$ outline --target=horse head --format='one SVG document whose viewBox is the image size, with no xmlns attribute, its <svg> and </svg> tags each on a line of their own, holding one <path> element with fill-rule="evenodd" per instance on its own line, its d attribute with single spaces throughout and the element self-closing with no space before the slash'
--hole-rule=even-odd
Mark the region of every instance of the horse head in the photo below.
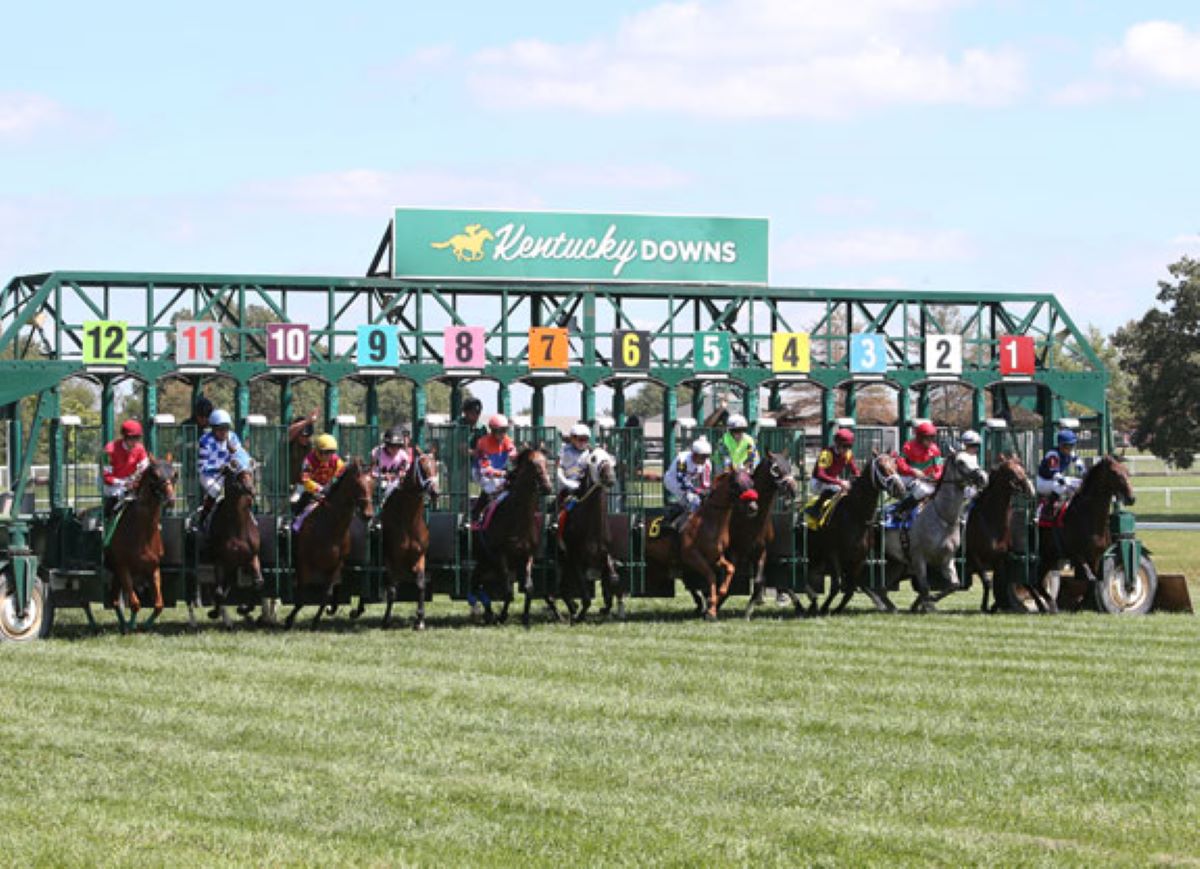
<svg viewBox="0 0 1200 869">
<path fill-rule="evenodd" d="M 606 490 L 612 488 L 616 481 L 616 459 L 603 448 L 598 447 L 590 451 L 587 461 L 587 471 L 591 483 Z"/>
<path fill-rule="evenodd" d="M 1002 454 L 992 473 L 993 484 L 1003 488 L 1008 488 L 1013 494 L 1026 496 L 1030 498 L 1036 497 L 1035 489 L 1032 481 L 1028 476 L 1020 460 L 1014 455 Z"/>
<path fill-rule="evenodd" d="M 1126 468 L 1114 455 L 1104 455 L 1098 459 L 1086 475 L 1080 490 L 1080 495 L 1090 482 L 1109 498 L 1119 498 L 1124 505 L 1129 506 L 1135 504 L 1135 498 Z"/>
<path fill-rule="evenodd" d="M 988 480 L 988 474 L 980 465 L 976 456 L 964 450 L 960 450 L 953 455 L 942 475 L 942 481 L 962 486 L 970 486 L 980 489 L 986 487 Z"/>
<path fill-rule="evenodd" d="M 510 472 L 508 488 L 513 491 L 525 476 L 531 476 L 537 489 L 543 495 L 553 492 L 553 487 L 550 477 L 548 464 L 545 453 L 541 449 L 527 446 L 520 451 Z"/>
<path fill-rule="evenodd" d="M 231 459 L 222 469 L 224 490 L 227 496 L 238 497 L 245 495 L 254 496 L 255 492 L 253 473 L 254 469 L 253 462 L 245 463 Z"/>
<path fill-rule="evenodd" d="M 409 476 L 422 493 L 426 494 L 435 505 L 440 494 L 439 481 L 439 465 L 436 454 L 431 452 L 422 452 L 419 447 L 413 447 L 413 453 L 414 457 L 409 470 Z"/>
<path fill-rule="evenodd" d="M 177 472 L 172 464 L 163 460 L 151 459 L 141 476 L 138 485 L 138 496 L 151 499 L 160 505 L 171 503 L 174 499 L 174 486 L 177 479 Z"/>
<path fill-rule="evenodd" d="M 362 518 L 367 521 L 373 517 L 372 488 L 372 480 L 369 474 L 365 473 L 361 464 L 357 458 L 352 458 L 346 465 L 345 469 L 336 479 L 330 490 L 327 500 L 332 501 L 336 496 L 349 497 L 353 500 L 355 507 Z M 341 495 L 344 490 L 347 495 Z"/>
<path fill-rule="evenodd" d="M 768 484 L 773 485 L 777 494 L 784 499 L 794 499 L 797 493 L 797 487 L 793 474 L 793 470 L 790 460 L 785 453 L 780 453 L 771 452 L 766 454 L 755 471 L 756 486 L 763 487 Z"/>
<path fill-rule="evenodd" d="M 866 478 L 876 492 L 885 492 L 895 498 L 899 499 L 904 497 L 907 492 L 903 478 L 898 473 L 896 459 L 893 455 L 886 453 L 878 453 L 872 458 Z"/>
<path fill-rule="evenodd" d="M 736 498 L 737 503 L 748 516 L 753 517 L 758 513 L 758 494 L 752 476 L 744 470 L 739 470 L 731 474 L 730 486 L 731 492 Z"/>
</svg>

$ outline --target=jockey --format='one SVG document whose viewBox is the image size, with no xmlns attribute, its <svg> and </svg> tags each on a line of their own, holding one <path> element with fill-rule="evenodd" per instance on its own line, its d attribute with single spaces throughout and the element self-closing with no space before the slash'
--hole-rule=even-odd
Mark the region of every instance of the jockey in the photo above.
<svg viewBox="0 0 1200 869">
<path fill-rule="evenodd" d="M 811 492 L 818 497 L 810 511 L 815 515 L 819 515 L 821 508 L 828 499 L 836 493 L 849 490 L 853 478 L 860 474 L 853 457 L 854 432 L 847 428 L 840 428 L 835 432 L 833 443 L 820 451 L 814 469 L 810 485 Z"/>
<path fill-rule="evenodd" d="M 935 441 L 937 429 L 930 421 L 924 421 L 915 426 L 913 438 L 904 444 L 897 461 L 897 471 L 905 479 L 907 494 L 896 507 L 897 514 L 903 514 L 933 493 L 936 482 L 940 479 L 943 462 L 940 450 Z"/>
<path fill-rule="evenodd" d="M 301 475 L 304 459 L 312 451 L 312 440 L 315 430 L 315 425 L 318 415 L 316 411 L 312 411 L 306 416 L 296 416 L 289 425 L 287 430 L 288 444 L 288 480 L 290 485 L 299 486 L 301 479 Z"/>
<path fill-rule="evenodd" d="M 234 458 L 248 463 L 248 458 L 238 436 L 231 431 L 232 421 L 229 413 L 222 409 L 215 409 L 209 416 L 209 429 L 202 434 L 199 440 L 197 465 L 200 488 L 203 495 L 203 500 L 193 523 L 198 526 L 203 524 L 215 504 L 220 500 L 224 493 L 223 468 Z"/>
<path fill-rule="evenodd" d="M 458 425 L 466 427 L 469 431 L 468 438 L 468 449 L 473 452 L 479 439 L 488 433 L 487 426 L 479 420 L 482 413 L 482 401 L 475 397 L 470 397 L 463 402 L 461 415 L 457 421 Z"/>
<path fill-rule="evenodd" d="M 120 501 L 131 495 L 130 489 L 136 482 L 149 463 L 149 456 L 142 442 L 143 431 L 140 422 L 129 418 L 121 424 L 121 437 L 110 442 L 104 447 L 105 463 L 102 472 L 105 516 L 112 516 Z"/>
<path fill-rule="evenodd" d="M 702 501 L 702 497 L 708 493 L 712 483 L 711 446 L 703 436 L 693 442 L 689 452 L 680 452 L 664 477 L 663 482 L 673 504 L 683 509 L 675 522 L 677 530 L 687 518 L 698 509 Z"/>
<path fill-rule="evenodd" d="M 385 432 L 381 444 L 375 447 L 370 454 L 370 474 L 384 486 L 384 499 L 390 492 L 391 488 L 404 479 L 410 468 L 413 458 L 411 448 L 408 443 L 409 432 L 400 426 L 394 426 Z"/>
<path fill-rule="evenodd" d="M 733 414 L 728 418 L 727 431 L 721 439 L 719 451 L 723 471 L 734 469 L 744 469 L 752 474 L 758 463 L 758 453 L 755 441 L 747 432 L 748 424 L 746 418 L 740 414 Z"/>
<path fill-rule="evenodd" d="M 502 492 L 507 482 L 507 471 L 509 462 L 516 457 L 516 450 L 512 440 L 507 434 L 509 423 L 506 415 L 497 413 L 491 416 L 488 421 L 489 432 L 477 441 L 472 462 L 473 473 L 482 490 L 476 501 L 473 512 L 473 518 L 478 519 L 483 516 L 483 509 L 492 498 Z"/>
<path fill-rule="evenodd" d="M 304 459 L 301 469 L 301 482 L 292 496 L 293 510 L 298 513 L 303 511 L 313 499 L 320 500 L 326 488 L 345 469 L 345 462 L 337 455 L 338 445 L 336 439 L 327 432 L 315 438 L 314 448 Z"/>
<path fill-rule="evenodd" d="M 960 438 L 960 449 L 969 455 L 974 457 L 978 465 L 982 466 L 981 448 L 982 442 L 981 436 L 973 430 L 968 430 L 963 432 Z M 964 490 L 964 509 L 971 503 L 978 494 L 978 490 L 973 486 L 967 486 Z"/>
<path fill-rule="evenodd" d="M 1048 503 L 1052 503 L 1061 497 L 1068 497 L 1074 494 L 1081 484 L 1085 470 L 1082 460 L 1073 453 L 1078 439 L 1075 432 L 1069 429 L 1061 429 L 1057 435 L 1057 446 L 1046 453 L 1038 468 L 1036 486 L 1037 494 Z"/>
<path fill-rule="evenodd" d="M 559 503 L 569 509 L 574 506 L 574 493 L 577 492 L 587 474 L 587 463 L 590 453 L 590 428 L 581 422 L 572 426 L 568 438 L 568 442 L 561 451 L 556 472 L 557 488 Z"/>
</svg>

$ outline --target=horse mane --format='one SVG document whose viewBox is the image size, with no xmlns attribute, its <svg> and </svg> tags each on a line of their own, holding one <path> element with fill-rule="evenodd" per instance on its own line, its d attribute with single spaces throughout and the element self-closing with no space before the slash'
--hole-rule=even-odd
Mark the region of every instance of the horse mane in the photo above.
<svg viewBox="0 0 1200 869">
<path fill-rule="evenodd" d="M 1101 475 L 1094 472 L 1103 466 L 1119 479 L 1128 480 L 1128 474 L 1121 463 L 1112 455 L 1106 454 L 1099 457 L 1095 463 L 1087 471 L 1084 475 L 1083 480 L 1076 495 L 1077 498 L 1091 491 L 1097 485 Z"/>
</svg>

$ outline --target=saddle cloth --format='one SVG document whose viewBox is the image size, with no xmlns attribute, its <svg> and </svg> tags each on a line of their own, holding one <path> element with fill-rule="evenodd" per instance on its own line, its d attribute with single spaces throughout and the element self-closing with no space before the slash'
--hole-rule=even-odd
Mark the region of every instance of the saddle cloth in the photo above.
<svg viewBox="0 0 1200 869">
<path fill-rule="evenodd" d="M 882 514 L 882 525 L 885 530 L 907 530 L 911 528 L 916 517 L 923 507 L 925 502 L 921 502 L 902 515 L 898 508 L 898 503 L 887 504 L 884 508 Z"/>
<path fill-rule="evenodd" d="M 1053 502 L 1043 499 L 1039 502 L 1037 523 L 1040 528 L 1063 528 L 1066 508 L 1070 502 L 1069 499 Z"/>
<path fill-rule="evenodd" d="M 827 524 L 837 503 L 845 496 L 845 492 L 837 492 L 826 500 L 821 506 L 819 513 L 815 511 L 821 496 L 812 496 L 806 503 L 804 511 L 804 517 L 807 528 L 811 531 L 817 531 L 823 529 Z"/>
<path fill-rule="evenodd" d="M 489 527 L 493 517 L 497 508 L 508 496 L 508 492 L 504 491 L 488 503 L 485 507 L 483 516 L 471 526 L 473 531 L 486 531 Z"/>
</svg>

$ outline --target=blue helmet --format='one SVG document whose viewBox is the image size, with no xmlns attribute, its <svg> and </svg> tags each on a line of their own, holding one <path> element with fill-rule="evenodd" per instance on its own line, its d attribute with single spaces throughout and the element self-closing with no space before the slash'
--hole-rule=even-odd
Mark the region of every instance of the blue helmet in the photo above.
<svg viewBox="0 0 1200 869">
<path fill-rule="evenodd" d="M 1059 445 L 1070 446 L 1076 445 L 1078 438 L 1074 431 L 1067 429 L 1061 429 L 1057 435 L 1057 442 Z"/>
</svg>

